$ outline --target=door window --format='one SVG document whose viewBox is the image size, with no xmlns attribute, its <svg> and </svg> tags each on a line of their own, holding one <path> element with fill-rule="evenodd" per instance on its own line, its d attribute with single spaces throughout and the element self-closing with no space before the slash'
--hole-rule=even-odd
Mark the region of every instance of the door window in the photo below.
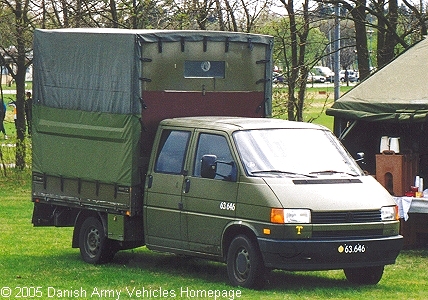
<svg viewBox="0 0 428 300">
<path fill-rule="evenodd" d="M 232 166 L 227 163 L 231 163 L 233 159 L 228 143 L 225 137 L 220 135 L 202 133 L 199 137 L 195 159 L 194 170 L 193 174 L 197 177 L 201 177 L 201 160 L 203 155 L 216 155 L 218 163 L 217 166 L 217 176 L 213 179 L 224 179 L 224 176 L 231 174 L 232 170 Z"/>
<path fill-rule="evenodd" d="M 155 172 L 161 173 L 176 174 L 182 174 L 183 172 L 185 157 L 190 135 L 190 132 L 186 131 L 168 130 L 164 130 L 162 134 L 159 148 L 155 165 Z"/>
</svg>

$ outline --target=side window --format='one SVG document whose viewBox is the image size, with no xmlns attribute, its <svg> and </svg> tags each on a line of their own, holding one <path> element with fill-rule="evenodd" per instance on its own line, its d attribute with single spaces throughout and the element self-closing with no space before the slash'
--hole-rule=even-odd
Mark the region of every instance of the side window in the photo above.
<svg viewBox="0 0 428 300">
<path fill-rule="evenodd" d="M 163 173 L 176 174 L 182 174 L 188 144 L 190 135 L 190 132 L 184 131 L 164 130 L 162 133 L 161 139 L 157 155 L 155 166 L 155 172 Z"/>
<path fill-rule="evenodd" d="M 199 137 L 196 153 L 195 160 L 193 175 L 197 177 L 201 177 L 201 162 L 202 156 L 208 154 L 217 156 L 217 161 L 224 162 L 217 164 L 217 173 L 226 176 L 232 173 L 232 166 L 226 163 L 233 162 L 233 158 L 229 146 L 225 137 L 220 135 L 202 133 Z M 216 175 L 215 179 L 224 179 L 224 177 Z"/>
</svg>

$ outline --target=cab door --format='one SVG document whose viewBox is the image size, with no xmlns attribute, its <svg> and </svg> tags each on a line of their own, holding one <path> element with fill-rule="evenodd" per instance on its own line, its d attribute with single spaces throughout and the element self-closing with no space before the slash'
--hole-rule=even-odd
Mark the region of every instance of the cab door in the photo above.
<svg viewBox="0 0 428 300">
<path fill-rule="evenodd" d="M 156 155 L 156 158 L 149 167 L 149 171 L 146 180 L 145 208 L 144 212 L 146 245 L 149 247 L 160 247 L 164 249 L 188 249 L 187 236 L 187 232 L 183 228 L 182 210 L 183 206 L 182 199 L 184 175 L 186 172 L 184 169 L 191 133 L 190 131 L 183 130 L 163 129 L 159 140 L 154 142 L 159 145 Z"/>
<path fill-rule="evenodd" d="M 210 254 L 220 255 L 221 238 L 223 231 L 226 226 L 235 216 L 235 209 L 238 187 L 235 163 L 237 158 L 232 155 L 231 148 L 226 134 L 211 132 L 197 132 L 195 136 L 194 145 L 194 152 L 189 157 L 189 166 L 192 170 L 185 178 L 183 194 L 183 210 L 185 219 L 190 250 Z M 203 155 L 215 155 L 217 162 L 217 170 L 214 178 L 203 178 L 201 175 L 201 161 Z"/>
</svg>

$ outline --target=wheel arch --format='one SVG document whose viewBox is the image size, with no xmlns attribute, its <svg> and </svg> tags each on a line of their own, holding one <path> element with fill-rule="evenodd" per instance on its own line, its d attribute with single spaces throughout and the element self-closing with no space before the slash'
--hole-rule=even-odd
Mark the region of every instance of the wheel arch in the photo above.
<svg viewBox="0 0 428 300">
<path fill-rule="evenodd" d="M 92 217 L 97 218 L 101 223 L 103 227 L 105 235 L 107 236 L 107 221 L 106 214 L 100 212 L 87 210 L 81 210 L 77 215 L 75 221 L 72 240 L 72 248 L 79 248 L 79 234 L 81 227 L 83 223 L 87 218 Z"/>
<path fill-rule="evenodd" d="M 249 224 L 248 223 L 244 223 L 240 221 L 241 222 L 236 222 L 229 224 L 230 225 L 225 228 L 223 235 L 222 242 L 222 257 L 223 261 L 226 261 L 227 257 L 227 253 L 230 245 L 233 239 L 238 235 L 243 234 L 245 235 L 252 240 L 258 245 L 257 237 L 255 228 Z"/>
</svg>

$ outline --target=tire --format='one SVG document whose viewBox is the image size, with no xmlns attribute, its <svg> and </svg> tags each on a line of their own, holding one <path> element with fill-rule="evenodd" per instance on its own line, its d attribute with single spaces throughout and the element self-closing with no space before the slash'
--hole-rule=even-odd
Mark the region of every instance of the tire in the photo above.
<svg viewBox="0 0 428 300">
<path fill-rule="evenodd" d="M 110 262 L 113 258 L 116 252 L 114 247 L 111 247 L 109 240 L 106 238 L 103 226 L 97 218 L 93 217 L 88 217 L 83 223 L 80 229 L 79 234 L 79 245 L 81 256 L 84 261 L 88 263 L 95 264 L 100 264 Z"/>
<path fill-rule="evenodd" d="M 232 241 L 229 247 L 227 257 L 227 269 L 229 280 L 232 285 L 247 288 L 261 288 L 265 282 L 265 269 L 260 251 L 256 243 L 245 235 L 237 235 Z"/>
<path fill-rule="evenodd" d="M 383 274 L 384 268 L 384 266 L 376 266 L 374 267 L 352 268 L 348 269 L 344 269 L 344 272 L 346 277 L 348 281 L 354 284 L 361 285 L 374 285 L 378 283 L 381 279 Z"/>
</svg>

